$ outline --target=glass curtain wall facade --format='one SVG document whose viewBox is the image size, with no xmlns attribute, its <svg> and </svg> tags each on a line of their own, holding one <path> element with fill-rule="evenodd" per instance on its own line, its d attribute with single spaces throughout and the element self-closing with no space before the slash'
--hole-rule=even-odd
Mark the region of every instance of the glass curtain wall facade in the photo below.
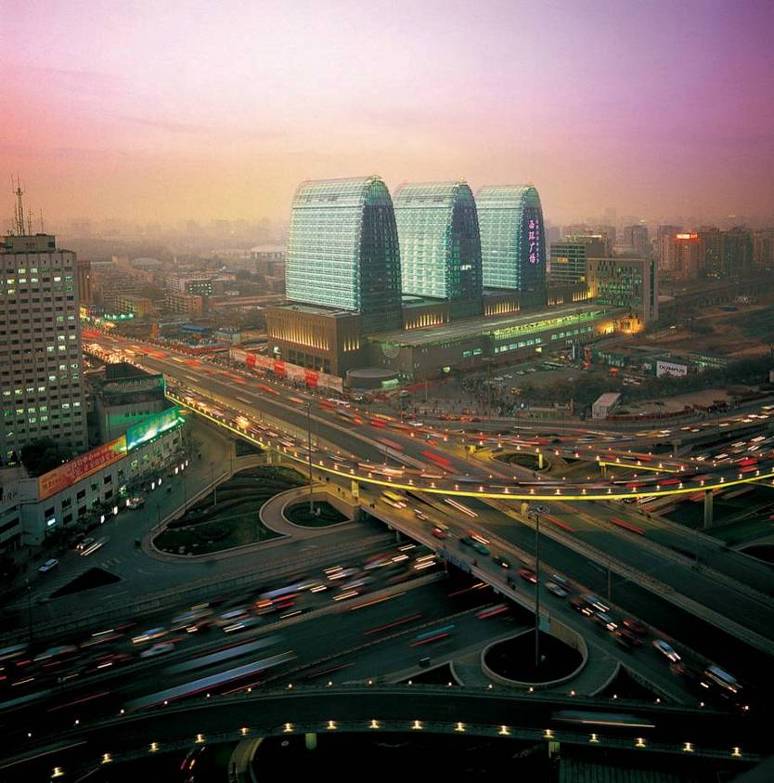
<svg viewBox="0 0 774 783">
<path fill-rule="evenodd" d="M 399 327 L 401 322 L 400 261 L 398 238 L 391 196 L 380 177 L 361 178 L 307 181 L 298 187 L 293 201 L 286 264 L 286 295 L 289 300 L 341 310 L 360 312 L 363 332 Z"/>
<path fill-rule="evenodd" d="M 543 216 L 539 194 L 533 186 L 489 186 L 481 188 L 476 196 L 481 237 L 483 283 L 486 288 L 512 289 L 529 294 L 536 304 L 545 304 L 546 249 Z"/>
<path fill-rule="evenodd" d="M 481 314 L 482 310 L 482 278 L 480 236 L 475 201 L 468 185 L 464 182 L 402 184 L 395 193 L 395 212 L 400 242 L 402 283 L 403 293 L 450 301 L 453 316 L 458 317 Z"/>
</svg>

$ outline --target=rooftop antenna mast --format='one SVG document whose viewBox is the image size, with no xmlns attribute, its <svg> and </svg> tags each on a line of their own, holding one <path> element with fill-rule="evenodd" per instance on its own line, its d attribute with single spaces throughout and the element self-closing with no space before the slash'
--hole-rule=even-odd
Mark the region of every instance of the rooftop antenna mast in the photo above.
<svg viewBox="0 0 774 783">
<path fill-rule="evenodd" d="M 45 234 L 44 224 L 43 213 L 42 209 L 39 210 L 40 230 L 41 234 Z"/>
<path fill-rule="evenodd" d="M 23 199 L 24 192 L 21 188 L 20 180 L 17 174 L 14 191 L 13 191 L 16 197 L 15 214 L 15 224 L 14 228 L 16 233 L 22 237 L 25 233 L 25 221 Z M 12 177 L 12 186 L 14 185 Z"/>
</svg>

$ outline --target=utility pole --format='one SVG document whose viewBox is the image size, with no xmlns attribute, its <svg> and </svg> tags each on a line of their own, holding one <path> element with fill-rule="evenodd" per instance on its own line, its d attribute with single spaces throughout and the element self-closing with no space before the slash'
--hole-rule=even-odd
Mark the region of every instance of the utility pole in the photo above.
<svg viewBox="0 0 774 783">
<path fill-rule="evenodd" d="M 541 504 L 535 506 L 528 510 L 528 517 L 535 522 L 535 572 L 536 576 L 535 593 L 535 669 L 537 670 L 540 665 L 540 602 L 540 515 L 548 512 L 548 507 Z"/>
<path fill-rule="evenodd" d="M 313 487 L 312 460 L 312 448 L 311 425 L 311 400 L 307 399 L 307 438 L 308 460 L 309 484 L 309 510 L 310 516 L 314 514 Z"/>
</svg>

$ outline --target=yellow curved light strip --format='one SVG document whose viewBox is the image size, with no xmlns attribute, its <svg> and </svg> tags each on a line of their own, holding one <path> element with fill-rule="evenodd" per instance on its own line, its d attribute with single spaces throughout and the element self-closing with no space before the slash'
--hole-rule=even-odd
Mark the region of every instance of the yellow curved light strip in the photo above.
<svg viewBox="0 0 774 783">
<path fill-rule="evenodd" d="M 755 476 L 726 481 L 724 476 L 715 483 L 698 486 L 631 491 L 622 485 L 608 487 L 617 491 L 592 494 L 567 494 L 566 489 L 587 492 L 583 485 L 568 485 L 564 487 L 546 487 L 544 492 L 540 492 L 541 487 L 529 487 L 530 491 L 488 491 L 484 492 L 460 489 L 418 486 L 417 484 L 399 483 L 394 480 L 374 478 L 372 474 L 364 475 L 348 472 L 321 464 L 314 464 L 315 469 L 353 481 L 396 489 L 450 496 L 490 499 L 527 501 L 560 499 L 565 502 L 605 500 L 629 498 L 687 495 L 718 489 L 726 489 L 736 485 L 760 482 L 769 478 L 774 479 L 774 468 Z M 195 408 L 190 408 L 199 415 L 245 439 L 265 448 L 271 448 L 270 444 L 265 443 Z M 284 456 L 307 467 L 309 459 L 282 452 Z M 168 391 L 166 396 L 182 406 L 192 407 Z"/>
</svg>

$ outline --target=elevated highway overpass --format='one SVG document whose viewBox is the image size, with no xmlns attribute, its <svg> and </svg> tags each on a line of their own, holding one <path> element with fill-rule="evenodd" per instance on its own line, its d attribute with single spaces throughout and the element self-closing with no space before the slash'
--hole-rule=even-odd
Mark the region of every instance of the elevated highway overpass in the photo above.
<svg viewBox="0 0 774 783">
<path fill-rule="evenodd" d="M 69 780 L 90 774 L 101 766 L 204 744 L 235 743 L 248 738 L 338 732 L 421 732 L 496 737 L 550 743 L 555 751 L 562 744 L 604 750 L 612 749 L 677 757 L 687 754 L 738 761 L 740 773 L 769 750 L 767 728 L 763 722 L 716 711 L 659 705 L 624 704 L 600 705 L 598 701 L 544 694 L 516 694 L 496 688 L 477 689 L 411 685 L 376 685 L 366 686 L 305 687 L 205 699 L 117 717 L 89 725 L 84 724 L 55 737 L 32 738 L 27 748 L 4 749 L 0 772 L 7 783 L 50 777 L 55 768 Z"/>
</svg>

